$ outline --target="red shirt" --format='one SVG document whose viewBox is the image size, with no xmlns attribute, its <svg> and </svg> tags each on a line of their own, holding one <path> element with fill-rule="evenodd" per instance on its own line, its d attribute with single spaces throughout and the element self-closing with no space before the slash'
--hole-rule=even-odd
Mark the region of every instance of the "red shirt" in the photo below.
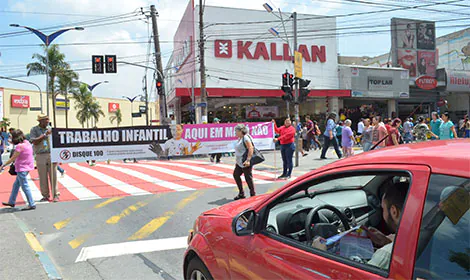
<svg viewBox="0 0 470 280">
<path fill-rule="evenodd" d="M 279 141 L 281 145 L 286 144 L 290 144 L 295 142 L 295 129 L 292 125 L 288 127 L 282 126 L 278 128 L 276 124 L 274 124 L 275 132 L 280 135 L 278 138 Z"/>
<path fill-rule="evenodd" d="M 386 141 L 386 146 L 393 146 L 395 145 L 392 138 L 392 135 L 395 135 L 398 142 L 400 135 L 400 134 L 397 128 L 395 127 L 391 127 L 389 133 L 389 135 Z"/>
</svg>

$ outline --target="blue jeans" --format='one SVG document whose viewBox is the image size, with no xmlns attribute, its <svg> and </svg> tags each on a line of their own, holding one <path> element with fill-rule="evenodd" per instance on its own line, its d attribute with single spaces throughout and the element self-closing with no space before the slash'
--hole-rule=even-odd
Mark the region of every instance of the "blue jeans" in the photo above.
<svg viewBox="0 0 470 280">
<path fill-rule="evenodd" d="M 333 144 L 335 150 L 338 157 L 339 158 L 340 158 L 342 157 L 342 153 L 338 146 L 337 138 L 335 137 L 334 136 L 331 140 L 329 137 L 330 136 L 324 136 L 324 142 L 323 149 L 321 154 L 321 158 L 325 158 L 328 149 L 331 143 L 332 144 Z"/>
<path fill-rule="evenodd" d="M 370 151 L 370 150 L 372 146 L 372 142 L 364 142 L 362 143 L 363 147 L 363 152 L 365 152 Z"/>
<path fill-rule="evenodd" d="M 293 155 L 295 150 L 295 146 L 294 142 L 289 144 L 285 144 L 281 145 L 281 153 L 283 164 L 283 172 L 281 176 L 291 176 L 291 175 L 293 168 Z"/>
<path fill-rule="evenodd" d="M 16 179 L 13 185 L 12 191 L 9 200 L 9 204 L 16 204 L 16 199 L 18 195 L 19 189 L 21 187 L 27 199 L 29 206 L 35 206 L 35 203 L 32 197 L 32 196 L 27 179 L 27 176 L 29 172 L 17 172 Z"/>
</svg>

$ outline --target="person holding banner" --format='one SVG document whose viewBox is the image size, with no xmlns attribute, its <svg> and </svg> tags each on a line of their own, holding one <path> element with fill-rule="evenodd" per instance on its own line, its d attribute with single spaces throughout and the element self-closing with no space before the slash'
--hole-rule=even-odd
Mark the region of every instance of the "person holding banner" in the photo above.
<svg viewBox="0 0 470 280">
<path fill-rule="evenodd" d="M 278 128 L 274 120 L 271 121 L 274 125 L 275 132 L 280 136 L 274 139 L 274 142 L 279 142 L 281 145 L 281 153 L 283 164 L 283 173 L 277 179 L 290 179 L 293 168 L 293 156 L 295 149 L 295 135 L 296 131 L 292 124 L 291 120 L 288 118 L 284 120 L 284 125 Z"/>
<path fill-rule="evenodd" d="M 239 194 L 233 199 L 235 200 L 244 199 L 245 197 L 241 175 L 244 174 L 246 181 L 250 191 L 250 196 L 254 196 L 256 195 L 254 187 L 253 176 L 252 171 L 252 167 L 250 163 L 254 151 L 254 147 L 252 139 L 248 134 L 248 128 L 243 124 L 238 124 L 235 128 L 235 132 L 238 139 L 235 144 L 235 153 L 236 161 L 235 168 L 233 172 L 233 176 L 236 182 L 237 186 L 239 190 Z M 248 151 L 247 158 L 243 163 L 243 157 L 246 151 Z"/>
<path fill-rule="evenodd" d="M 37 120 L 40 124 L 32 128 L 30 132 L 31 141 L 33 144 L 34 151 L 36 158 L 36 162 L 39 175 L 41 193 L 43 197 L 40 201 L 43 202 L 50 200 L 49 180 L 50 182 L 53 201 L 58 203 L 60 194 L 57 185 L 57 163 L 52 163 L 50 153 L 51 147 L 49 139 L 49 135 L 52 133 L 50 127 L 48 126 L 49 122 L 49 117 L 43 114 L 39 114 Z"/>
</svg>

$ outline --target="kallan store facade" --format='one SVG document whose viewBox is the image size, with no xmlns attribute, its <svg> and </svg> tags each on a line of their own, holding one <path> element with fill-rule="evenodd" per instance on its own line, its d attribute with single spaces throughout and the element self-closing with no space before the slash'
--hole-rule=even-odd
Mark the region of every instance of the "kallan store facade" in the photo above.
<svg viewBox="0 0 470 280">
<path fill-rule="evenodd" d="M 281 98 L 284 93 L 280 90 L 282 74 L 286 71 L 293 73 L 292 48 L 280 38 L 273 37 L 267 30 L 273 26 L 280 25 L 277 18 L 265 11 L 227 8 L 206 6 L 204 12 L 206 86 L 209 104 L 201 104 L 200 91 L 200 68 L 197 41 L 199 37 L 197 17 L 199 7 L 193 8 L 194 1 L 190 1 L 174 37 L 174 52 L 167 65 L 166 80 L 167 101 L 170 113 L 174 114 L 178 122 L 189 122 L 190 110 L 202 106 L 208 106 L 209 123 L 215 116 L 226 122 L 242 121 L 260 115 L 248 112 L 273 110 L 265 114 L 261 114 L 260 120 L 286 116 L 289 109 L 291 117 L 295 114 L 293 104 L 288 108 Z M 338 111 L 341 98 L 351 97 L 351 90 L 339 88 L 337 53 L 337 38 L 328 31 L 311 33 L 315 26 L 327 30 L 336 29 L 336 18 L 316 17 L 312 15 L 298 15 L 299 46 L 297 50 L 303 54 L 303 78 L 311 81 L 309 88 L 312 90 L 306 102 L 300 104 L 300 115 L 308 114 L 322 116 L 328 111 Z M 286 27 L 288 38 L 292 37 L 292 20 L 287 20 Z M 196 109 L 196 118 L 202 123 L 202 118 Z M 291 14 L 283 14 L 286 20 Z"/>
</svg>

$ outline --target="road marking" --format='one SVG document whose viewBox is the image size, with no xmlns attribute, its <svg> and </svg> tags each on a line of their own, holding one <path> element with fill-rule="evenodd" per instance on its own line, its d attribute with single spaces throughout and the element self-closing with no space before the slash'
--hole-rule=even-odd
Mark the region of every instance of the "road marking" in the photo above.
<svg viewBox="0 0 470 280">
<path fill-rule="evenodd" d="M 120 214 L 111 217 L 105 222 L 108 224 L 114 224 L 118 223 L 121 219 L 128 216 L 133 212 L 135 212 L 141 208 L 146 206 L 147 205 L 152 201 L 161 196 L 159 195 L 154 195 L 156 196 L 151 196 L 150 198 L 143 201 L 140 201 L 134 204 L 123 210 Z"/>
<path fill-rule="evenodd" d="M 65 175 L 57 180 L 71 193 L 80 200 L 100 199 L 101 197 L 96 194 L 88 189 L 78 182 L 67 175 Z"/>
<path fill-rule="evenodd" d="M 28 243 L 32 249 L 35 253 L 44 269 L 49 279 L 62 279 L 56 268 L 46 252 L 45 253 L 44 249 L 37 239 L 33 232 L 31 232 L 25 223 L 21 220 L 15 216 L 13 216 L 16 221 L 18 226 L 23 232 Z"/>
<path fill-rule="evenodd" d="M 68 225 L 71 220 L 73 219 L 71 218 L 67 218 L 67 219 L 54 223 L 54 227 L 58 230 L 59 230 L 63 228 L 67 225 Z"/>
<path fill-rule="evenodd" d="M 88 238 L 92 236 L 92 234 L 90 233 L 86 234 L 84 234 L 71 241 L 68 244 L 72 247 L 70 248 L 75 249 L 82 245 Z"/>
<path fill-rule="evenodd" d="M 280 188 L 282 188 L 282 186 L 278 187 L 280 186 L 275 186 L 277 187 L 273 187 L 267 190 L 268 191 L 264 194 L 268 194 L 272 193 Z"/>
<path fill-rule="evenodd" d="M 203 167 L 199 167 L 187 165 L 176 163 L 170 162 L 172 163 L 162 162 L 152 162 L 152 164 L 171 166 L 175 166 L 185 168 L 204 173 L 218 176 L 233 179 L 233 174 L 231 174 L 219 171 L 208 169 Z M 253 178 L 255 184 L 270 184 L 273 182 L 260 179 Z M 231 185 L 226 187 L 231 187 L 236 186 L 233 184 L 229 184 Z M 233 167 L 229 168 L 233 171 Z M 189 175 L 184 174 L 187 176 Z"/>
<path fill-rule="evenodd" d="M 127 193 L 131 195 L 146 195 L 151 194 L 151 193 L 133 186 L 102 173 L 97 171 L 90 168 L 84 167 L 74 163 L 70 163 L 69 166 L 85 173 L 121 191 Z"/>
<path fill-rule="evenodd" d="M 32 232 L 27 232 L 25 234 L 27 241 L 32 249 L 37 252 L 44 252 L 44 250 L 43 248 L 35 236 Z"/>
<path fill-rule="evenodd" d="M 38 201 L 42 199 L 42 195 L 35 183 L 33 181 L 29 173 L 27 176 L 27 181 L 30 188 L 31 193 L 34 201 Z"/>
<path fill-rule="evenodd" d="M 98 209 L 103 207 L 116 201 L 120 200 L 124 198 L 124 196 L 120 197 L 114 197 L 107 200 L 94 206 L 95 209 Z"/>
<path fill-rule="evenodd" d="M 182 237 L 169 238 L 163 239 L 145 240 L 128 242 L 109 244 L 87 247 L 82 248 L 75 262 L 77 263 L 86 261 L 90 259 L 102 258 L 136 254 L 142 253 L 180 249 L 185 249 L 187 246 L 187 235 Z"/>
<path fill-rule="evenodd" d="M 157 178 L 150 176 L 144 173 L 125 168 L 115 166 L 98 164 L 98 166 L 110 169 L 121 172 L 128 175 L 133 176 L 153 184 L 159 185 L 163 187 L 177 191 L 191 191 L 195 189 L 187 187 L 178 184 L 166 181 L 161 180 Z"/>
<path fill-rule="evenodd" d="M 163 225 L 177 212 L 184 208 L 188 204 L 197 198 L 197 197 L 205 192 L 205 190 L 198 190 L 178 203 L 175 208 L 171 210 L 164 213 L 163 215 L 152 220 L 131 236 L 127 240 L 137 240 L 146 238 L 149 236 Z"/>
<path fill-rule="evenodd" d="M 59 230 L 67 226 L 72 220 L 73 219 L 75 219 L 86 213 L 90 211 L 90 209 L 87 210 L 73 217 L 68 218 L 58 222 L 54 223 L 54 227 L 58 230 Z M 107 200 L 94 206 L 95 209 L 98 209 L 103 207 L 109 204 L 124 198 L 125 197 L 115 197 Z"/>
<path fill-rule="evenodd" d="M 153 170 L 171 175 L 179 177 L 184 179 L 196 181 L 210 185 L 223 188 L 226 187 L 232 187 L 237 186 L 234 184 L 207 178 L 205 178 L 195 175 L 193 175 L 177 171 L 152 165 L 138 164 L 134 164 L 137 166 L 152 170 Z M 180 165 L 172 164 L 174 166 L 178 166 Z"/>
</svg>

